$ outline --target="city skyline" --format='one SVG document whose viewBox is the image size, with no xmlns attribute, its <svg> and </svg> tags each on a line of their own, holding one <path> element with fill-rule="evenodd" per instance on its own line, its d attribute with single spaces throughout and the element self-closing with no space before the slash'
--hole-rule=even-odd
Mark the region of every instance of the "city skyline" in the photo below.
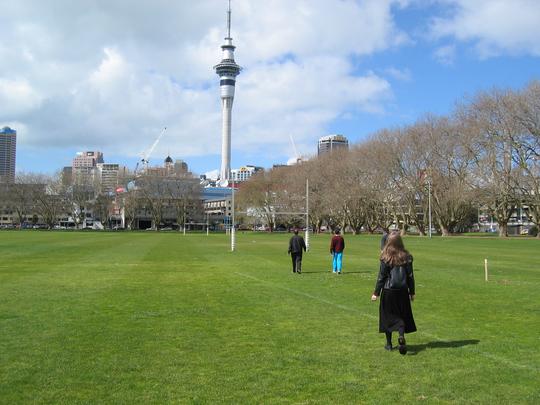
<svg viewBox="0 0 540 405">
<path fill-rule="evenodd" d="M 292 137 L 300 156 L 316 155 L 318 138 L 335 133 L 344 134 L 352 146 L 378 129 L 409 124 L 427 113 L 449 114 L 457 101 L 493 87 L 519 88 L 540 76 L 540 29 L 536 23 L 540 15 L 540 3 L 528 0 L 514 2 L 449 0 L 427 1 L 368 1 L 300 0 L 292 4 L 283 0 L 255 3 L 245 0 L 233 1 L 235 20 L 233 31 L 238 57 L 245 69 L 236 90 L 231 167 L 251 164 L 270 168 L 275 163 L 285 163 L 293 156 Z M 159 165 L 167 155 L 188 162 L 192 171 L 201 174 L 221 168 L 221 112 L 218 87 L 212 67 L 218 59 L 225 29 L 224 14 L 228 1 L 180 2 L 167 7 L 142 0 L 135 10 L 118 4 L 84 6 L 61 0 L 46 5 L 36 1 L 2 1 L 0 56 L 5 62 L 0 67 L 0 127 L 9 126 L 17 131 L 17 171 L 53 172 L 69 164 L 78 150 L 101 150 L 108 161 L 134 168 L 141 152 L 148 149 L 164 125 L 169 128 L 149 160 L 151 165 Z M 44 151 L 50 159 L 41 160 Z"/>
</svg>

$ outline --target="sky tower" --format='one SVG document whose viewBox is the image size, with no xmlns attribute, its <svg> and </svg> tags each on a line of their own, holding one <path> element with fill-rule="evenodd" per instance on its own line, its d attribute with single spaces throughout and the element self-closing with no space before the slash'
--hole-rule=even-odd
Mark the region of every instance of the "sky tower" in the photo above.
<svg viewBox="0 0 540 405">
<path fill-rule="evenodd" d="M 231 32 L 231 9 L 230 0 L 228 1 L 227 22 L 227 36 L 224 43 L 221 47 L 223 52 L 223 56 L 221 62 L 213 67 L 220 78 L 220 83 L 222 106 L 222 153 L 221 166 L 219 179 L 222 186 L 227 186 L 229 181 L 230 175 L 231 145 L 231 128 L 232 108 L 234 97 L 236 76 L 241 72 L 241 67 L 237 65 L 234 59 L 234 53 L 235 47 L 232 43 Z"/>
</svg>

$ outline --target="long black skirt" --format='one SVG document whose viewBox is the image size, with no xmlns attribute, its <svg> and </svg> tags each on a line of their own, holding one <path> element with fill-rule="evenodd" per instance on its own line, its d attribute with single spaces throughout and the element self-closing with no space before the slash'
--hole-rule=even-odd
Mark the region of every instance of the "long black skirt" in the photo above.
<svg viewBox="0 0 540 405">
<path fill-rule="evenodd" d="M 381 297 L 379 311 L 379 333 L 399 331 L 401 328 L 406 333 L 411 333 L 417 330 L 413 316 L 409 294 L 407 289 L 394 290 L 388 289 L 383 289 Z"/>
</svg>

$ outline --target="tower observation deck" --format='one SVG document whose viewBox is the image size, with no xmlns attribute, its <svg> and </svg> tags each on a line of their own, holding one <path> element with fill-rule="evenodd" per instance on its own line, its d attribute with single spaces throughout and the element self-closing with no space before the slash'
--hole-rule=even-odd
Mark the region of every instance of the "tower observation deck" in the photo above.
<svg viewBox="0 0 540 405">
<path fill-rule="evenodd" d="M 231 143 L 231 133 L 232 107 L 234 99 L 236 76 L 240 75 L 241 67 L 234 61 L 234 53 L 235 47 L 232 42 L 231 33 L 231 8 L 229 0 L 228 4 L 227 19 L 227 37 L 223 39 L 226 41 L 221 47 L 223 54 L 222 61 L 213 67 L 220 78 L 220 89 L 222 105 L 222 141 L 221 166 L 219 179 L 220 185 L 224 186 L 228 185 L 230 177 Z"/>
</svg>

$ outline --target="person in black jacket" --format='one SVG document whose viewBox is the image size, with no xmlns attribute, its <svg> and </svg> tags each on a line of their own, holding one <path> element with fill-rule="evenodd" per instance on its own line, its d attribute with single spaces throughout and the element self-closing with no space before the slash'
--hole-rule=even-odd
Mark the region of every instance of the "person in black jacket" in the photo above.
<svg viewBox="0 0 540 405">
<path fill-rule="evenodd" d="M 381 252 L 383 250 L 387 240 L 388 236 L 388 231 L 387 229 L 383 229 L 383 232 L 380 243 L 380 248 Z"/>
<path fill-rule="evenodd" d="M 386 344 L 385 349 L 392 350 L 392 332 L 398 332 L 399 352 L 404 355 L 407 351 L 404 334 L 415 332 L 416 328 L 412 312 L 411 303 L 415 296 L 415 287 L 413 271 L 413 258 L 405 248 L 399 232 L 394 232 L 389 235 L 380 257 L 380 270 L 371 299 L 375 302 L 382 292 L 379 311 L 379 333 L 386 333 Z"/>
<path fill-rule="evenodd" d="M 288 253 L 291 254 L 292 262 L 292 269 L 293 273 L 301 274 L 301 269 L 302 255 L 303 251 L 306 251 L 306 246 L 304 240 L 302 236 L 298 235 L 298 229 L 294 229 L 294 234 L 291 238 L 289 242 L 289 246 Z"/>
</svg>

